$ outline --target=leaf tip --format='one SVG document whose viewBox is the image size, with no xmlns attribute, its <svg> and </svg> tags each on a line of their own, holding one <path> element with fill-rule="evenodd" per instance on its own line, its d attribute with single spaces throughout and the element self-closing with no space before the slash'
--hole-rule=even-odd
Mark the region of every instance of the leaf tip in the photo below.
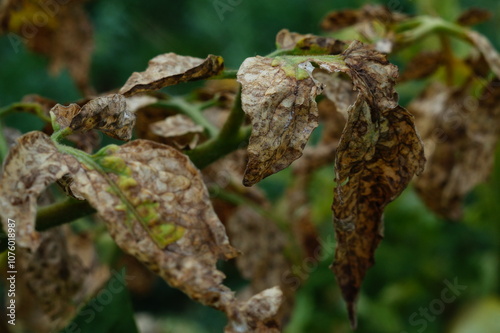
<svg viewBox="0 0 500 333">
<path fill-rule="evenodd" d="M 348 314 L 351 328 L 352 330 L 356 330 L 357 328 L 357 318 L 356 307 L 355 302 L 349 302 L 347 305 Z"/>
</svg>

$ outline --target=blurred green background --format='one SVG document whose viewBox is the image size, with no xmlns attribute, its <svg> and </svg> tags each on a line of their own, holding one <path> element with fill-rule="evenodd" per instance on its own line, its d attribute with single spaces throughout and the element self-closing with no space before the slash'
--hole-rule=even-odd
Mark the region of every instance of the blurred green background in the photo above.
<svg viewBox="0 0 500 333">
<path fill-rule="evenodd" d="M 480 186 L 468 196 L 464 219 L 457 224 L 441 220 L 428 211 L 410 188 L 385 211 L 385 237 L 376 254 L 376 264 L 368 273 L 359 302 L 359 332 L 493 333 L 500 332 L 500 284 L 500 154 L 499 150 L 494 171 L 487 183 Z M 319 22 L 328 11 L 343 8 L 358 8 L 368 2 L 360 0 L 347 2 L 310 0 L 243 0 L 235 7 L 219 16 L 212 0 L 159 1 L 102 0 L 89 2 L 87 6 L 94 27 L 95 45 L 92 62 L 92 81 L 98 92 L 104 92 L 121 86 L 132 72 L 144 70 L 149 59 L 159 54 L 168 52 L 201 57 L 211 54 L 223 55 L 227 67 L 236 69 L 246 57 L 266 54 L 274 50 L 274 35 L 283 28 L 302 33 L 320 33 Z M 26 94 L 37 94 L 54 99 L 61 103 L 68 103 L 81 97 L 66 70 L 55 78 L 47 74 L 47 58 L 21 49 L 16 54 L 4 35 L 0 40 L 0 107 L 18 101 Z M 333 275 L 328 268 L 334 255 L 330 250 L 297 294 L 296 308 L 286 332 L 350 332 L 344 305 Z M 226 320 L 221 313 L 199 305 L 158 280 L 153 294 L 142 296 L 132 296 L 133 308 L 163 328 L 163 332 L 222 332 Z M 389 0 L 376 3 L 393 6 L 407 13 L 436 13 L 452 21 L 464 9 L 474 6 L 489 9 L 494 15 L 491 21 L 478 25 L 475 29 L 486 35 L 500 51 L 500 2 L 496 0 L 452 0 L 430 1 Z M 311 187 L 315 220 L 325 241 L 333 238 L 330 206 L 332 194 L 333 168 L 326 168 L 317 173 Z M 263 185 L 273 197 L 279 196 L 290 180 L 290 173 L 285 171 L 263 181 Z M 442 289 L 446 288 L 445 280 L 455 281 L 468 288 L 438 312 Z M 40 123 L 30 115 L 11 115 L 6 122 L 26 131 L 40 128 Z M 400 90 L 402 100 L 407 101 L 422 87 L 417 84 Z M 241 284 L 237 274 L 229 267 L 229 283 Z M 96 321 L 88 332 L 106 332 L 105 328 Z M 120 304 L 124 304 L 123 314 L 127 315 L 129 303 L 113 304 L 113 311 L 121 311 Z M 166 91 L 179 94 L 191 86 L 184 85 Z M 427 319 L 421 311 L 434 306 L 435 315 L 430 311 Z"/>
</svg>

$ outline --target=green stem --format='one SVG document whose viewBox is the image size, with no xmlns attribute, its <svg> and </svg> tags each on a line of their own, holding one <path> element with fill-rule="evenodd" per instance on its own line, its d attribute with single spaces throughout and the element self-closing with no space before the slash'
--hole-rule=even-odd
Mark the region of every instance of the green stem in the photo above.
<svg viewBox="0 0 500 333">
<path fill-rule="evenodd" d="M 40 104 L 34 103 L 24 103 L 14 103 L 5 107 L 0 108 L 0 118 L 13 113 L 18 112 L 25 112 L 33 114 L 37 116 L 45 122 L 50 123 L 51 121 L 50 117 L 44 114 L 44 112 Z"/>
<path fill-rule="evenodd" d="M 5 137 L 3 128 L 5 127 L 3 125 L 0 121 L 0 166 L 8 154 L 9 150 L 9 146 Z"/>
<path fill-rule="evenodd" d="M 200 110 L 207 108 L 207 103 L 202 104 L 198 105 L 191 104 L 187 102 L 182 98 L 178 97 L 175 97 L 168 100 L 159 102 L 152 104 L 152 106 L 168 108 L 174 109 L 189 117 L 196 123 L 204 127 L 205 130 L 210 137 L 215 137 L 218 133 L 218 129 L 204 117 Z"/>
<path fill-rule="evenodd" d="M 408 20 L 397 26 L 395 30 L 398 32 L 397 41 L 400 47 L 408 46 L 417 41 L 433 33 L 442 33 L 453 36 L 466 41 L 470 42 L 467 33 L 467 29 L 462 27 L 459 25 L 452 22 L 449 22 L 437 17 L 425 16 L 421 16 Z"/>
<path fill-rule="evenodd" d="M 240 128 L 245 118 L 245 114 L 242 109 L 241 102 L 241 88 L 236 96 L 232 110 L 228 118 L 217 137 L 205 142 L 194 149 L 186 152 L 186 153 L 194 164 L 201 170 L 221 157 L 239 148 L 247 142 L 250 134 L 250 128 Z"/>
<path fill-rule="evenodd" d="M 70 127 L 66 127 L 65 129 L 59 130 L 55 132 L 51 135 L 51 139 L 55 142 L 58 143 L 65 137 L 73 133 L 72 129 Z"/>
<path fill-rule="evenodd" d="M 38 210 L 36 220 L 36 229 L 39 231 L 43 231 L 48 229 L 86 216 L 94 213 L 97 211 L 86 201 L 82 201 L 71 198 L 67 198 L 67 199 L 48 206 L 42 207 Z"/>
<path fill-rule="evenodd" d="M 224 70 L 222 73 L 216 76 L 210 78 L 211 80 L 228 79 L 234 79 L 238 76 L 237 75 L 238 70 Z"/>
</svg>

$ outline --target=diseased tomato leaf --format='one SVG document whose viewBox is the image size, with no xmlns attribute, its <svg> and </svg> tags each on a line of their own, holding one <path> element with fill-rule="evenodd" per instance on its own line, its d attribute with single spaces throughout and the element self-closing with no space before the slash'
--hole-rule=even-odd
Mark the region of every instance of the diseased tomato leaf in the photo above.
<svg viewBox="0 0 500 333">
<path fill-rule="evenodd" d="M 385 56 L 356 41 L 343 53 L 348 69 L 347 73 L 352 78 L 355 89 L 359 91 L 357 100 L 348 112 L 348 119 L 339 144 L 335 163 L 336 183 L 333 207 L 337 244 L 335 260 L 332 266 L 345 299 L 347 303 L 351 325 L 356 326 L 355 302 L 364 276 L 367 270 L 374 262 L 374 252 L 382 237 L 383 224 L 382 217 L 384 207 L 398 196 L 406 187 L 414 175 L 422 172 L 425 162 L 422 142 L 414 127 L 413 118 L 406 110 L 397 104 L 397 94 L 393 88 L 397 77 L 397 68 L 388 62 Z"/>
<path fill-rule="evenodd" d="M 355 302 L 367 269 L 374 264 L 374 252 L 383 236 L 383 225 L 382 216 L 384 207 L 403 191 L 414 175 L 422 171 L 425 160 L 423 154 L 423 146 L 413 124 L 413 117 L 403 108 L 399 106 L 381 111 L 374 120 L 372 116 L 373 111 L 361 95 L 349 111 L 348 121 L 340 142 L 335 163 L 336 185 L 333 207 L 337 246 L 334 263 L 332 267 L 348 306 L 349 314 L 352 326 L 356 327 L 355 310 Z"/>
<path fill-rule="evenodd" d="M 346 48 L 346 43 L 340 40 L 328 37 L 321 36 L 317 36 L 310 34 L 305 35 L 293 32 L 283 28 L 276 36 L 276 41 L 277 49 L 282 50 L 289 50 L 299 55 L 310 54 L 339 54 Z"/>
<path fill-rule="evenodd" d="M 119 94 L 113 94 L 111 95 L 95 98 L 84 105 L 79 113 L 74 116 L 71 121 L 70 126 L 74 131 L 88 131 L 92 129 L 97 129 L 114 138 L 122 140 L 130 140 L 135 122 L 136 118 L 134 113 L 130 112 L 127 108 L 127 104 L 125 98 Z"/>
<path fill-rule="evenodd" d="M 182 56 L 172 53 L 168 53 L 157 56 L 149 61 L 146 71 L 133 73 L 119 92 L 127 97 L 141 92 L 158 90 L 164 87 L 177 84 L 183 82 L 205 79 L 219 74 L 223 70 L 224 66 L 222 57 L 213 55 L 209 55 L 206 59 L 197 58 L 186 56 Z"/>
<path fill-rule="evenodd" d="M 213 210 L 208 193 L 200 173 L 184 154 L 169 146 L 144 140 L 136 140 L 121 146 L 108 146 L 90 158 L 81 159 L 82 168 L 73 174 L 74 183 L 72 190 L 85 198 L 97 209 L 99 216 L 105 220 L 108 230 L 119 246 L 126 252 L 135 257 L 174 287 L 178 288 L 194 299 L 202 303 L 224 311 L 230 319 L 229 327 L 252 327 L 263 324 L 267 319 L 275 315 L 275 304 L 281 303 L 281 291 L 263 291 L 268 308 L 260 313 L 261 317 L 256 316 L 253 301 L 241 302 L 236 300 L 233 292 L 222 284 L 224 274 L 216 269 L 216 262 L 221 259 L 227 260 L 236 256 L 237 252 L 229 243 L 224 227 Z"/>
<path fill-rule="evenodd" d="M 250 186 L 258 182 L 262 179 L 283 169 L 302 155 L 302 150 L 314 128 L 318 125 L 318 113 L 315 98 L 321 91 L 321 87 L 304 71 L 303 77 L 299 79 L 295 76 L 295 68 L 288 69 L 292 72 L 288 74 L 286 64 L 272 59 L 259 56 L 245 59 L 238 72 L 238 80 L 242 85 L 242 109 L 250 116 L 252 123 L 252 133 L 249 141 L 248 152 L 248 163 L 243 182 L 246 186 Z"/>
<path fill-rule="evenodd" d="M 496 144 L 498 140 L 500 115 L 500 82 L 495 80 L 485 87 L 481 95 L 477 98 L 470 95 L 466 88 L 449 88 L 439 83 L 433 84 L 409 105 L 409 110 L 416 116 L 417 126 L 421 132 L 425 143 L 428 162 L 425 172 L 415 181 L 415 187 L 418 193 L 427 206 L 439 215 L 452 220 L 457 220 L 461 218 L 463 201 L 466 194 L 478 184 L 486 180 L 492 169 Z"/>
<path fill-rule="evenodd" d="M 193 149 L 197 144 L 201 134 L 203 134 L 204 130 L 203 126 L 197 125 L 190 117 L 180 114 L 168 117 L 166 119 L 150 124 L 150 129 L 152 133 L 166 139 L 164 143 L 175 146 L 180 149 L 188 148 Z"/>
<path fill-rule="evenodd" d="M 9 37 L 17 50 L 22 40 L 32 51 L 47 55 L 50 59 L 50 72 L 57 74 L 64 67 L 68 68 L 79 89 L 86 95 L 91 95 L 93 91 L 89 81 L 89 74 L 93 44 L 92 27 L 83 7 L 84 1 L 63 2 L 54 4 L 57 10 L 52 9 L 52 5 L 40 0 L 9 0 L 4 3 L 3 10 L 0 14 L 0 31 L 4 33 L 11 33 Z M 40 17 L 47 21 L 42 24 L 37 24 Z"/>
<path fill-rule="evenodd" d="M 41 233 L 41 243 L 37 250 L 31 255 L 25 252 L 19 252 L 20 266 L 23 273 L 19 282 L 26 284 L 29 289 L 29 293 L 21 293 L 21 298 L 26 300 L 26 303 L 21 300 L 22 304 L 35 304 L 33 308 L 21 314 L 28 323 L 33 321 L 25 317 L 43 316 L 35 324 L 43 326 L 30 327 L 38 332 L 51 332 L 58 331 L 66 326 L 90 297 L 94 295 L 98 289 L 102 287 L 110 274 L 109 270 L 106 266 L 98 264 L 97 255 L 91 238 L 87 236 L 74 234 L 69 227 L 57 227 Z M 47 321 L 47 328 L 43 325 L 45 317 Z"/>
<path fill-rule="evenodd" d="M 41 132 L 30 132 L 18 138 L 16 143 L 11 149 L 4 163 L 2 172 L 0 176 L 0 212 L 4 230 L 7 230 L 8 218 L 21 222 L 16 225 L 16 242 L 18 247 L 25 248 L 35 251 L 40 243 L 40 236 L 35 230 L 35 219 L 37 204 L 37 198 L 47 186 L 67 174 L 79 169 L 79 164 L 72 156 L 61 154 L 47 135 Z"/>
<path fill-rule="evenodd" d="M 406 15 L 399 13 L 390 11 L 387 7 L 378 5 L 366 5 L 359 9 L 345 9 L 328 13 L 321 23 L 321 28 L 326 31 L 337 31 L 351 26 L 358 25 L 363 23 L 380 22 L 383 24 L 388 25 L 398 22 L 404 19 Z"/>
</svg>

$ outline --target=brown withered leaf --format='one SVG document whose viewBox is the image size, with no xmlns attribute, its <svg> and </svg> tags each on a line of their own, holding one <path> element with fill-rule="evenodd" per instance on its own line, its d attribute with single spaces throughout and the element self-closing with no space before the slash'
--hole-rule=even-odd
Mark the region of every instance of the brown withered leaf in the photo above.
<svg viewBox="0 0 500 333">
<path fill-rule="evenodd" d="M 97 257 L 91 238 L 73 234 L 69 228 L 53 228 L 41 234 L 41 243 L 37 250 L 31 255 L 21 253 L 20 263 L 22 267 L 22 282 L 26 284 L 30 292 L 26 297 L 30 303 L 36 303 L 37 307 L 33 312 L 41 309 L 48 318 L 50 329 L 43 330 L 39 327 L 33 328 L 38 332 L 45 331 L 49 332 L 58 331 L 66 326 L 88 299 L 102 286 L 109 276 L 109 270 L 104 266 L 98 264 Z M 29 318 L 22 318 L 26 320 L 29 326 Z"/>
<path fill-rule="evenodd" d="M 491 70 L 495 75 L 496 77 L 500 77 L 500 54 L 496 51 L 494 47 L 486 37 L 481 34 L 471 30 L 467 31 L 467 36 L 471 43 L 476 46 L 480 53 L 483 55 Z"/>
<path fill-rule="evenodd" d="M 358 93 L 354 90 L 352 83 L 338 75 L 338 73 L 329 73 L 325 71 L 314 71 L 313 77 L 324 84 L 324 88 L 323 93 L 327 98 L 322 99 L 318 104 L 319 116 L 320 122 L 323 126 L 321 137 L 317 145 L 313 146 L 309 145 L 305 147 L 303 156 L 293 164 L 293 169 L 295 174 L 309 174 L 321 167 L 332 164 L 335 158 L 335 154 L 341 135 L 346 123 L 347 117 L 347 110 L 355 101 Z"/>
<path fill-rule="evenodd" d="M 348 74 L 351 78 L 354 86 L 363 96 L 369 105 L 371 111 L 371 115 L 374 121 L 378 117 L 378 113 L 393 108 L 397 107 L 397 94 L 394 88 L 395 82 L 398 76 L 398 68 L 389 62 L 384 54 L 378 52 L 358 41 L 354 41 L 343 54 L 346 64 L 349 69 Z"/>
<path fill-rule="evenodd" d="M 293 161 L 300 157 L 310 135 L 313 130 L 318 124 L 318 113 L 315 98 L 321 91 L 321 87 L 312 78 L 307 76 L 300 80 L 287 74 L 286 70 L 281 66 L 273 66 L 273 59 L 256 56 L 245 60 L 238 71 L 238 80 L 242 85 L 242 109 L 250 116 L 252 123 L 252 131 L 248 148 L 248 163 L 243 182 L 247 186 L 251 186 L 264 178 L 285 168 Z"/>
<path fill-rule="evenodd" d="M 60 129 L 63 129 L 69 127 L 74 117 L 80 112 L 81 108 L 78 104 L 73 103 L 67 106 L 59 104 L 54 105 L 49 111 L 54 114 L 55 118 L 55 122 L 60 125 Z"/>
<path fill-rule="evenodd" d="M 105 221 L 110 233 L 120 247 L 126 252 L 134 256 L 150 269 L 158 274 L 174 287 L 179 288 L 192 298 L 202 303 L 224 311 L 230 319 L 230 326 L 240 327 L 251 327 L 265 321 L 276 302 L 281 301 L 281 293 L 268 296 L 268 310 L 264 312 L 260 318 L 254 318 L 252 300 L 245 302 L 238 302 L 230 289 L 222 285 L 224 274 L 216 269 L 217 260 L 233 258 L 238 253 L 229 243 L 225 230 L 216 215 L 210 203 L 208 192 L 204 184 L 200 173 L 184 154 L 169 146 L 144 140 L 136 140 L 121 146 L 109 146 L 95 155 L 92 165 L 84 165 L 78 172 L 73 174 L 75 189 L 97 209 L 99 214 Z"/>
<path fill-rule="evenodd" d="M 328 99 L 323 99 L 318 103 L 318 107 L 320 119 L 320 123 L 323 123 L 323 128 L 320 140 L 316 146 L 307 145 L 304 150 L 301 158 L 294 162 L 293 167 L 294 173 L 301 174 L 309 174 L 322 167 L 333 163 L 335 158 L 335 153 L 344 127 L 346 123 L 347 116 L 338 111 L 335 103 Z"/>
<path fill-rule="evenodd" d="M 345 9 L 328 13 L 321 23 L 321 28 L 325 31 L 336 31 L 358 24 L 365 22 L 379 21 L 386 25 L 401 21 L 405 18 L 405 15 L 395 12 L 391 12 L 387 7 L 378 5 L 366 5 L 359 9 Z"/>
<path fill-rule="evenodd" d="M 186 147 L 193 149 L 197 144 L 200 136 L 205 129 L 201 126 L 196 124 L 192 119 L 185 115 L 180 114 L 168 117 L 166 119 L 150 124 L 150 129 L 154 134 L 167 139 L 165 143 L 176 146 L 177 148 L 182 149 Z"/>
<path fill-rule="evenodd" d="M 280 330 L 278 325 L 272 318 L 278 310 L 282 302 L 282 291 L 277 287 L 272 287 L 274 288 L 267 289 L 255 295 L 247 301 L 239 303 L 235 307 L 231 314 L 229 315 L 230 323 L 226 326 L 225 333 L 238 333 L 242 332 L 255 333 L 279 333 Z M 262 318 L 266 318 L 266 320 L 262 320 Z"/>
<path fill-rule="evenodd" d="M 389 63 L 384 55 L 355 40 L 341 55 L 323 56 L 283 56 L 272 59 L 260 57 L 247 58 L 238 70 L 238 80 L 242 85 L 242 108 L 250 117 L 252 124 L 252 132 L 249 142 L 248 150 L 249 158 L 243 182 L 247 186 L 251 186 L 262 179 L 283 169 L 299 158 L 313 129 L 317 126 L 318 113 L 315 98 L 321 91 L 323 86 L 314 76 L 314 72 L 323 71 L 328 73 L 343 72 L 350 76 L 355 89 L 359 91 L 371 106 L 372 116 L 376 122 L 380 112 L 397 106 L 397 95 L 394 89 L 394 84 L 397 77 L 397 67 Z"/>
<path fill-rule="evenodd" d="M 472 26 L 487 21 L 492 18 L 492 13 L 489 11 L 484 9 L 478 8 L 474 8 L 474 7 L 466 10 L 456 19 L 457 23 L 464 26 Z"/>
<path fill-rule="evenodd" d="M 416 180 L 415 185 L 417 192 L 427 206 L 439 215 L 448 219 L 457 220 L 461 218 L 463 201 L 466 194 L 478 184 L 486 180 L 492 169 L 496 144 L 498 140 L 500 115 L 500 85 L 499 81 L 492 81 L 485 89 L 478 99 L 470 95 L 465 88 L 456 88 L 452 89 L 438 83 L 431 85 L 416 99 L 409 106 L 409 110 L 416 115 L 417 126 L 421 132 L 426 148 L 426 154 L 428 161 L 425 172 Z"/>
<path fill-rule="evenodd" d="M 181 56 L 174 53 L 168 53 L 157 56 L 149 61 L 147 70 L 143 72 L 134 72 L 119 92 L 127 97 L 141 92 L 157 90 L 170 85 L 174 85 L 183 82 L 205 79 L 216 75 L 222 71 L 224 67 L 223 60 L 221 56 L 210 55 L 205 59 L 197 58 L 186 56 Z"/>
<path fill-rule="evenodd" d="M 240 205 L 227 222 L 228 233 L 233 243 L 238 244 L 238 248 L 243 254 L 236 259 L 237 267 L 244 278 L 250 281 L 250 286 L 243 292 L 247 294 L 252 295 L 274 286 L 279 286 L 287 295 L 288 300 L 283 305 L 289 307 L 286 312 L 280 315 L 290 316 L 290 303 L 293 303 L 293 299 L 290 299 L 291 293 L 286 291 L 287 287 L 283 281 L 282 277 L 285 272 L 290 270 L 290 264 L 284 256 L 287 240 L 283 232 L 279 229 L 274 221 L 260 214 L 254 209 L 246 205 Z M 264 200 L 264 204 L 270 204 Z"/>
<path fill-rule="evenodd" d="M 80 131 L 87 131 L 93 129 L 97 129 L 114 138 L 122 140 L 130 140 L 136 119 L 136 115 L 127 109 L 127 103 L 124 97 L 119 94 L 113 94 L 111 95 L 95 98 L 84 105 L 81 110 L 72 120 L 70 126 L 73 130 Z"/>
<path fill-rule="evenodd" d="M 310 34 L 305 35 L 293 32 L 283 28 L 276 36 L 276 44 L 278 49 L 285 50 L 295 50 L 301 54 L 339 54 L 346 48 L 346 42 L 329 37 L 317 36 Z"/>
<path fill-rule="evenodd" d="M 92 94 L 93 90 L 90 85 L 89 78 L 89 72 L 93 47 L 92 27 L 83 7 L 84 1 L 73 1 L 67 4 L 57 3 L 49 4 L 41 0 L 9 0 L 4 4 L 3 12 L 0 16 L 0 22 L 3 32 L 8 34 L 9 39 L 16 50 L 23 41 L 30 50 L 46 55 L 50 58 L 50 71 L 57 74 L 64 67 L 68 68 L 79 89 L 86 95 Z"/>
<path fill-rule="evenodd" d="M 407 64 L 405 69 L 400 76 L 398 81 L 401 82 L 420 79 L 427 77 L 433 74 L 444 62 L 444 56 L 442 52 L 436 51 L 423 51 L 414 56 Z"/>
<path fill-rule="evenodd" d="M 73 157 L 59 153 L 49 137 L 41 132 L 30 132 L 17 139 L 16 145 L 12 147 L 4 163 L 2 172 L 0 176 L 0 212 L 4 229 L 6 231 L 8 218 L 16 221 L 16 241 L 18 246 L 33 251 L 38 247 L 40 240 L 39 234 L 35 230 L 35 221 L 37 197 L 47 186 L 65 175 L 77 169 L 80 165 Z"/>
<path fill-rule="evenodd" d="M 384 207 L 403 191 L 414 175 L 422 171 L 425 161 L 422 144 L 413 124 L 413 118 L 404 108 L 397 106 L 391 109 L 382 109 L 378 117 L 374 117 L 369 105 L 361 95 L 349 111 L 348 121 L 339 145 L 335 162 L 336 182 L 333 207 L 337 245 L 334 262 L 332 267 L 347 305 L 352 327 L 356 327 L 356 317 L 355 302 L 367 269 L 374 264 L 374 252 L 383 236 L 383 225 L 382 216 Z"/>
</svg>

